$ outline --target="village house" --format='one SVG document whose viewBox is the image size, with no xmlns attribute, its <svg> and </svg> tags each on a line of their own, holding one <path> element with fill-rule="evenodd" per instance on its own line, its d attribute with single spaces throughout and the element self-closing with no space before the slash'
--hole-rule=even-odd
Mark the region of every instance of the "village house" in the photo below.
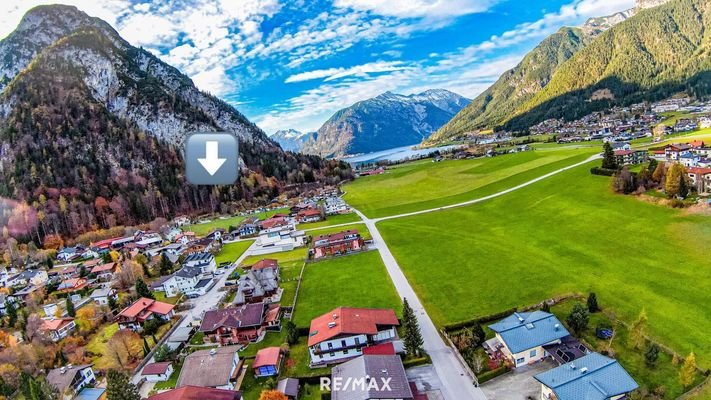
<svg viewBox="0 0 711 400">
<path fill-rule="evenodd" d="M 515 313 L 488 327 L 495 332 L 495 338 L 488 340 L 485 344 L 485 348 L 499 352 L 515 367 L 535 363 L 547 356 L 544 346 L 560 343 L 562 338 L 569 336 L 568 332 L 554 315 L 543 311 L 535 311 L 522 313 Z"/>
<path fill-rule="evenodd" d="M 635 165 L 645 163 L 648 159 L 648 155 L 647 151 L 641 150 L 617 150 L 613 152 L 615 157 L 617 165 Z"/>
<path fill-rule="evenodd" d="M 222 345 L 255 343 L 261 341 L 268 330 L 279 330 L 281 309 L 279 304 L 252 303 L 239 306 L 234 306 L 216 310 L 210 310 L 205 313 L 199 329 L 210 342 L 215 342 Z"/>
<path fill-rule="evenodd" d="M 141 298 L 124 309 L 117 315 L 116 320 L 120 329 L 142 330 L 142 324 L 151 319 L 156 318 L 166 321 L 170 320 L 174 314 L 174 305 L 157 301 L 152 299 L 145 298 Z"/>
<path fill-rule="evenodd" d="M 6 286 L 11 287 L 20 287 L 29 285 L 36 286 L 43 286 L 49 279 L 47 272 L 43 270 L 37 269 L 27 269 L 23 271 L 7 278 Z"/>
<path fill-rule="evenodd" d="M 711 193 L 711 168 L 692 167 L 687 169 L 687 173 L 692 185 L 697 191 L 699 193 Z"/>
<path fill-rule="evenodd" d="M 62 318 L 56 318 L 52 316 L 44 319 L 40 330 L 45 335 L 54 342 L 58 342 L 71 334 L 76 327 L 74 319 L 70 317 Z"/>
<path fill-rule="evenodd" d="M 240 391 L 218 389 L 186 385 L 179 388 L 166 391 L 153 395 L 148 398 L 150 400 L 241 400 L 242 398 Z"/>
<path fill-rule="evenodd" d="M 277 347 L 267 347 L 258 351 L 252 364 L 252 367 L 255 377 L 259 378 L 263 377 L 278 376 L 283 357 L 281 348 Z"/>
<path fill-rule="evenodd" d="M 665 159 L 673 161 L 678 161 L 681 155 L 692 153 L 691 152 L 692 147 L 687 144 L 671 144 L 664 147 L 665 153 Z"/>
<path fill-rule="evenodd" d="M 57 254 L 56 258 L 61 261 L 68 262 L 80 258 L 85 250 L 84 246 L 77 246 L 73 247 L 65 247 L 59 250 Z"/>
<path fill-rule="evenodd" d="M 340 197 L 327 197 L 325 203 L 325 211 L 326 215 L 335 215 L 350 212 L 350 209 L 343 199 Z"/>
<path fill-rule="evenodd" d="M 354 357 L 360 356 L 365 347 L 376 344 L 397 340 L 397 328 L 399 322 L 393 310 L 387 309 L 372 309 L 340 307 L 311 321 L 308 343 L 311 365 L 323 365 L 341 362 Z"/>
<path fill-rule="evenodd" d="M 332 386 L 331 399 L 336 400 L 361 400 L 390 399 L 411 400 L 415 399 L 403 365 L 400 357 L 396 355 L 363 355 L 334 367 L 331 372 L 331 384 L 336 385 L 338 381 L 343 384 L 368 377 L 368 381 L 361 385 L 351 385 L 338 391 L 338 386 Z"/>
<path fill-rule="evenodd" d="M 262 302 L 264 299 L 269 298 L 277 294 L 279 290 L 279 270 L 278 261 L 271 259 L 266 259 L 259 261 L 247 269 L 245 273 L 241 275 L 237 284 L 238 288 L 233 303 L 238 305 L 248 303 Z"/>
<path fill-rule="evenodd" d="M 610 399 L 621 399 L 631 392 L 637 389 L 638 385 L 625 369 L 615 360 L 596 353 L 593 353 L 534 376 L 537 381 L 541 383 L 541 399 L 546 400 Z"/>
<path fill-rule="evenodd" d="M 64 367 L 53 369 L 47 373 L 47 383 L 57 391 L 63 399 L 73 399 L 83 388 L 94 384 L 96 380 L 91 364 L 72 366 L 71 364 Z"/>
<path fill-rule="evenodd" d="M 97 305 L 100 306 L 109 305 L 110 299 L 117 300 L 118 297 L 116 291 L 110 287 L 104 287 L 95 289 L 90 295 L 90 299 Z"/>
<path fill-rule="evenodd" d="M 111 262 L 110 263 L 106 263 L 94 266 L 90 271 L 91 274 L 95 274 L 97 280 L 102 281 L 109 281 L 113 278 L 113 274 L 120 272 L 119 263 Z"/>
<path fill-rule="evenodd" d="M 151 363 L 146 365 L 141 372 L 141 376 L 148 382 L 160 382 L 167 381 L 170 377 L 174 370 L 173 366 L 171 362 L 166 361 L 164 362 L 159 362 Z"/>
<path fill-rule="evenodd" d="M 179 377 L 177 381 L 176 388 L 180 388 L 186 386 L 193 386 L 232 390 L 235 388 L 235 383 L 240 374 L 243 364 L 239 357 L 238 352 L 241 346 L 226 346 L 213 349 L 196 351 L 187 356 L 184 361 Z"/>
<path fill-rule="evenodd" d="M 359 230 L 347 230 L 337 233 L 317 236 L 313 241 L 313 246 L 310 252 L 314 259 L 317 259 L 329 256 L 341 255 L 365 249 L 364 241 L 358 231 Z"/>
<path fill-rule="evenodd" d="M 246 219 L 241 223 L 237 229 L 237 236 L 242 238 L 255 236 L 258 232 L 259 228 L 258 223 L 259 219 L 252 217 Z"/>
<path fill-rule="evenodd" d="M 293 222 L 287 221 L 283 223 L 270 224 L 268 228 L 263 227 L 258 236 L 255 242 L 254 249 L 250 249 L 250 255 L 254 255 L 267 254 L 282 251 L 290 251 L 297 247 L 301 247 L 305 244 L 304 237 L 305 235 L 303 231 L 297 231 Z"/>
<path fill-rule="evenodd" d="M 203 295 L 213 284 L 211 277 L 204 277 L 201 267 L 193 267 L 185 266 L 171 275 L 165 276 L 151 284 L 152 290 L 165 292 L 166 297 L 173 297 L 179 294 L 194 295 Z"/>
<path fill-rule="evenodd" d="M 201 269 L 201 273 L 205 274 L 215 272 L 217 265 L 214 257 L 212 254 L 205 252 L 197 252 L 188 255 L 185 259 L 183 263 L 183 267 L 197 267 Z"/>
<path fill-rule="evenodd" d="M 57 287 L 57 291 L 64 293 L 70 293 L 78 291 L 83 289 L 88 286 L 88 280 L 85 278 L 70 278 L 72 279 L 67 279 L 61 282 L 59 286 Z"/>
<path fill-rule="evenodd" d="M 316 209 L 309 208 L 305 210 L 298 212 L 296 219 L 298 223 L 309 223 L 321 221 L 323 219 L 321 211 Z"/>
<path fill-rule="evenodd" d="M 299 380 L 295 378 L 285 378 L 278 381 L 276 389 L 279 392 L 287 396 L 288 400 L 296 400 L 298 396 L 300 387 Z"/>
</svg>

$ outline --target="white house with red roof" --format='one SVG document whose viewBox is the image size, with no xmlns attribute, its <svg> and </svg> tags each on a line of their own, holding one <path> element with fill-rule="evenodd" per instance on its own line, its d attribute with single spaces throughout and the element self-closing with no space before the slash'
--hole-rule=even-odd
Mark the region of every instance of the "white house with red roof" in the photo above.
<svg viewBox="0 0 711 400">
<path fill-rule="evenodd" d="M 54 342 L 58 342 L 69 335 L 76 329 L 76 325 L 73 317 L 62 318 L 48 317 L 50 318 L 43 319 L 42 326 L 38 329 L 42 332 Z"/>
<path fill-rule="evenodd" d="M 346 254 L 365 249 L 365 243 L 358 230 L 352 229 L 336 233 L 317 236 L 313 241 L 313 247 L 310 252 L 314 259 L 330 256 Z"/>
<path fill-rule="evenodd" d="M 687 173 L 694 188 L 695 187 L 698 193 L 711 193 L 711 168 L 691 167 L 687 169 Z"/>
<path fill-rule="evenodd" d="M 391 342 L 398 338 L 397 333 L 398 319 L 394 311 L 390 309 L 373 309 L 340 307 L 311 321 L 308 343 L 311 365 L 324 365 L 342 362 L 361 355 L 365 347 L 376 344 Z"/>
<path fill-rule="evenodd" d="M 148 382 L 156 382 L 167 381 L 170 377 L 174 370 L 173 366 L 171 362 L 166 361 L 164 362 L 159 362 L 151 363 L 146 365 L 141 372 L 141 376 Z"/>
<path fill-rule="evenodd" d="M 148 320 L 156 318 L 166 321 L 170 320 L 174 314 L 174 305 L 157 301 L 152 299 L 145 298 L 141 298 L 121 311 L 116 318 L 120 329 L 125 329 L 138 330 L 142 329 L 142 325 Z"/>
</svg>

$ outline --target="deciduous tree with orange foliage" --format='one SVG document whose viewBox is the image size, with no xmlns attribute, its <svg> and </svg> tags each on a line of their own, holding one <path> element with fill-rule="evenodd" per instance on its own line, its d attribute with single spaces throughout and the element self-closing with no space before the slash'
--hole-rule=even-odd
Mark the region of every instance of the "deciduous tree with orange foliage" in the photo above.
<svg viewBox="0 0 711 400">
<path fill-rule="evenodd" d="M 260 395 L 259 400 L 288 400 L 288 397 L 282 393 L 276 390 L 264 390 L 266 391 L 262 391 Z"/>
</svg>

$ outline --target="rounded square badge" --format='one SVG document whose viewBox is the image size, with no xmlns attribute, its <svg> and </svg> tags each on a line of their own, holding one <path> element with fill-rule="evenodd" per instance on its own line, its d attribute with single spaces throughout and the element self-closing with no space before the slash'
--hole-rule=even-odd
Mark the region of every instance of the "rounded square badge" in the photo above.
<svg viewBox="0 0 711 400">
<path fill-rule="evenodd" d="M 226 185 L 233 184 L 237 179 L 239 174 L 238 163 L 239 156 L 237 138 L 233 135 L 228 133 L 198 132 L 192 134 L 187 138 L 185 146 L 185 154 L 186 176 L 189 183 L 196 185 Z"/>
</svg>

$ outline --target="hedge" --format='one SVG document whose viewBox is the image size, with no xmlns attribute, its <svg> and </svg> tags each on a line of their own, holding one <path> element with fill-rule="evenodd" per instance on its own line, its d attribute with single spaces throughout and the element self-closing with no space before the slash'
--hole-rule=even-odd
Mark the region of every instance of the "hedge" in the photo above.
<svg viewBox="0 0 711 400">
<path fill-rule="evenodd" d="M 614 169 L 607 169 L 599 167 L 594 167 L 590 169 L 591 174 L 595 175 L 608 176 L 613 176 L 614 174 L 618 172 L 618 170 Z"/>
<path fill-rule="evenodd" d="M 509 372 L 510 369 L 506 366 L 502 366 L 493 370 L 491 370 L 481 373 L 478 377 L 477 375 L 478 383 L 481 384 L 495 378 Z"/>
<path fill-rule="evenodd" d="M 517 311 L 517 308 L 513 308 L 504 311 L 488 315 L 467 320 L 451 324 L 445 325 L 444 328 L 445 331 L 454 331 L 462 329 L 473 325 L 477 323 L 481 324 L 502 319 L 508 316 Z"/>
<path fill-rule="evenodd" d="M 409 368 L 424 365 L 432 363 L 429 357 L 419 357 L 417 358 L 408 359 L 404 361 L 403 360 L 403 365 L 406 369 Z"/>
</svg>

